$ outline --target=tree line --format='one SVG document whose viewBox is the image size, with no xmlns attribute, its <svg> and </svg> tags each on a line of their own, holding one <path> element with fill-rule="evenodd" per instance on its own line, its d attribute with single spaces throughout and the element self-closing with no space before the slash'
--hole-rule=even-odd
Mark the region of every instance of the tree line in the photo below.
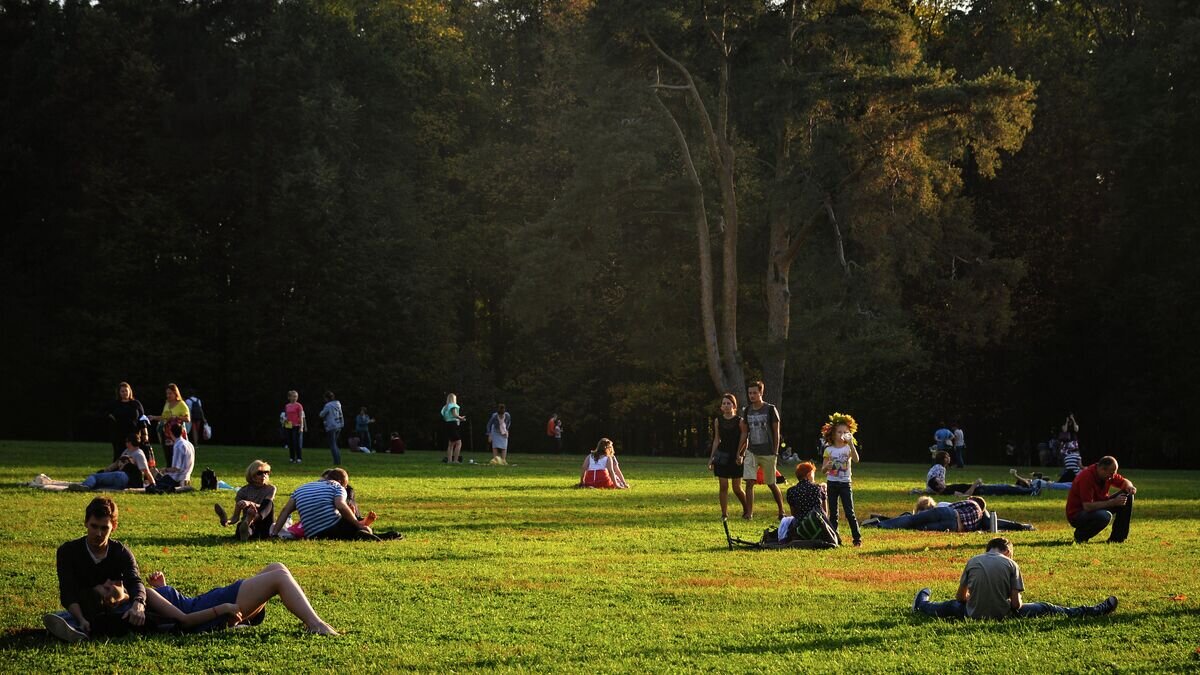
<svg viewBox="0 0 1200 675">
<path fill-rule="evenodd" d="M 545 418 L 561 412 L 573 451 L 610 435 L 626 453 L 704 453 L 720 393 L 761 377 L 781 410 L 786 439 L 805 455 L 827 413 L 850 409 L 861 422 L 865 457 L 920 461 L 939 421 L 960 420 L 979 459 L 1020 461 L 1070 412 L 1080 420 L 1085 453 L 1116 452 L 1134 463 L 1189 463 L 1181 421 L 1197 404 L 1197 229 L 1200 9 L 1170 0 L 717 2 L 202 0 L 0 0 L 0 133 L 6 388 L 0 410 L 10 437 L 93 439 L 117 381 L 129 381 L 149 409 L 160 405 L 167 381 L 198 391 L 222 442 L 268 443 L 289 388 L 314 409 L 329 389 L 354 413 L 360 405 L 416 447 L 434 447 L 444 394 L 454 391 L 479 435 L 492 405 L 503 401 L 514 414 L 513 450 L 545 448 Z"/>
</svg>

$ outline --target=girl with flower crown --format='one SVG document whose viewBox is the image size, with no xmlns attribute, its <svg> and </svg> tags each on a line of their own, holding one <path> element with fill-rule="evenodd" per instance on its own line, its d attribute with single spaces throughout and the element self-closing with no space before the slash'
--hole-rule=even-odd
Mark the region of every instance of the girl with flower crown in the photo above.
<svg viewBox="0 0 1200 675">
<path fill-rule="evenodd" d="M 838 500 L 840 500 L 850 527 L 854 546 L 861 546 L 861 534 L 854 510 L 852 487 L 852 464 L 860 460 L 853 434 L 859 426 L 851 415 L 834 412 L 823 426 L 821 432 L 827 445 L 821 470 L 825 473 L 828 496 L 828 514 L 830 522 L 836 532 L 838 525 Z"/>
</svg>

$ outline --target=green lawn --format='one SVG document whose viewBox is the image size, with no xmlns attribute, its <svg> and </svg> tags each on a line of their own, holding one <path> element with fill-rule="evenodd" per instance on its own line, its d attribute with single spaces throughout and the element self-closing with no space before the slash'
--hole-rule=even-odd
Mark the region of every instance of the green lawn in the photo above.
<svg viewBox="0 0 1200 675">
<path fill-rule="evenodd" d="M 41 629 L 41 613 L 58 609 L 53 551 L 63 541 L 81 536 L 86 493 L 50 493 L 19 486 L 38 473 L 75 481 L 108 458 L 107 445 L 0 442 L 0 485 L 11 514 L 0 527 L 0 612 L 2 671 L 325 671 L 336 667 L 351 672 L 491 670 L 872 672 L 1137 671 L 1177 672 L 1200 669 L 1200 592 L 1195 577 L 1200 558 L 1200 473 L 1128 470 L 1140 491 L 1129 543 L 1073 546 L 1063 513 L 1065 492 L 988 499 L 1001 516 L 1035 523 L 1038 531 L 1012 533 L 1030 599 L 1075 604 L 1098 602 L 1112 592 L 1121 598 L 1116 614 L 1091 620 L 1046 619 L 986 623 L 946 622 L 910 614 L 914 592 L 929 585 L 938 600 L 953 594 L 964 561 L 981 550 L 989 535 L 866 531 L 864 547 L 825 551 L 727 551 L 716 505 L 716 484 L 701 461 L 627 457 L 622 463 L 631 491 L 573 490 L 581 458 L 513 454 L 511 467 L 441 465 L 435 452 L 344 457 L 361 504 L 380 513 L 378 528 L 402 530 L 406 540 L 379 544 L 314 542 L 237 543 L 214 519 L 212 503 L 231 504 L 231 492 L 174 495 L 116 495 L 122 514 L 116 537 L 134 550 L 144 574 L 161 569 L 180 590 L 195 593 L 245 577 L 272 561 L 287 563 L 324 619 L 346 634 L 337 638 L 310 638 L 276 600 L 259 628 L 203 635 L 137 637 L 75 645 L 55 643 Z M 274 461 L 274 480 L 284 495 L 326 468 L 327 450 L 308 448 L 305 465 L 290 465 L 283 449 L 201 447 L 197 471 L 208 465 L 235 486 L 251 458 Z M 921 483 L 926 466 L 865 463 L 854 468 L 857 514 L 898 512 L 912 507 L 906 488 Z M 759 519 L 732 525 L 743 538 L 757 538 L 774 512 L 767 491 L 758 489 Z M 969 476 L 997 482 L 1009 478 L 1003 467 L 970 467 Z"/>
</svg>

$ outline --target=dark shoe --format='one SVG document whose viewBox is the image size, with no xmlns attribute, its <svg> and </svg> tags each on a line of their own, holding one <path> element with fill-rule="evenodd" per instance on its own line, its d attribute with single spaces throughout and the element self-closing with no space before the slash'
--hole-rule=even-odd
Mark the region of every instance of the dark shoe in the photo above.
<svg viewBox="0 0 1200 675">
<path fill-rule="evenodd" d="M 1036 527 L 1034 525 L 1030 524 L 1022 524 L 1021 529 L 1024 531 L 1036 531 Z"/>
<path fill-rule="evenodd" d="M 1116 596 L 1109 596 L 1105 601 L 1097 605 L 1096 608 L 1100 615 L 1106 615 L 1112 613 L 1118 607 L 1118 600 Z"/>
<path fill-rule="evenodd" d="M 916 612 L 920 611 L 919 608 L 923 603 L 928 602 L 931 595 L 931 589 L 927 588 L 920 589 L 915 596 L 912 607 L 912 611 Z"/>
<path fill-rule="evenodd" d="M 228 525 L 228 517 L 226 512 L 223 507 L 219 504 L 214 504 L 214 510 L 219 519 L 221 526 L 224 527 Z"/>
<path fill-rule="evenodd" d="M 66 486 L 66 490 L 76 492 L 89 491 L 93 491 L 93 489 L 81 483 L 72 483 Z"/>
<path fill-rule="evenodd" d="M 244 542 L 249 540 L 250 535 L 250 526 L 249 522 L 245 520 L 240 520 L 237 525 L 237 536 L 239 540 Z"/>
<path fill-rule="evenodd" d="M 52 613 L 44 614 L 43 623 L 50 634 L 59 639 L 69 643 L 74 643 L 88 639 L 87 634 L 71 626 L 67 620 L 56 614 Z"/>
<path fill-rule="evenodd" d="M 377 534 L 378 537 L 383 540 L 400 540 L 404 539 L 404 535 L 399 532 L 389 532 L 391 531 Z"/>
<path fill-rule="evenodd" d="M 862 540 L 860 539 L 858 540 L 854 540 L 853 542 L 853 546 L 856 547 L 861 547 L 862 545 Z"/>
<path fill-rule="evenodd" d="M 875 520 L 884 520 L 888 518 L 886 515 L 878 514 L 869 514 L 868 520 L 874 519 Z"/>
<path fill-rule="evenodd" d="M 448 463 L 450 459 L 443 457 L 441 460 L 442 463 Z"/>
</svg>

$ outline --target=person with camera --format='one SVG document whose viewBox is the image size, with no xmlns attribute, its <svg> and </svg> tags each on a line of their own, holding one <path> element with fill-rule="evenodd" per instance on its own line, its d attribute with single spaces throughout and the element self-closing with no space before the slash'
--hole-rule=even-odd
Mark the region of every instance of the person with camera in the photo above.
<svg viewBox="0 0 1200 675">
<path fill-rule="evenodd" d="M 1069 523 L 1075 528 L 1074 543 L 1084 543 L 1100 533 L 1112 523 L 1108 543 L 1123 543 L 1128 536 L 1136 487 L 1127 479 L 1118 473 L 1118 462 L 1113 456 L 1104 456 L 1097 463 L 1087 466 L 1076 476 L 1068 493 L 1066 505 L 1066 515 Z M 1108 493 L 1114 488 L 1120 491 L 1113 494 Z"/>
</svg>

